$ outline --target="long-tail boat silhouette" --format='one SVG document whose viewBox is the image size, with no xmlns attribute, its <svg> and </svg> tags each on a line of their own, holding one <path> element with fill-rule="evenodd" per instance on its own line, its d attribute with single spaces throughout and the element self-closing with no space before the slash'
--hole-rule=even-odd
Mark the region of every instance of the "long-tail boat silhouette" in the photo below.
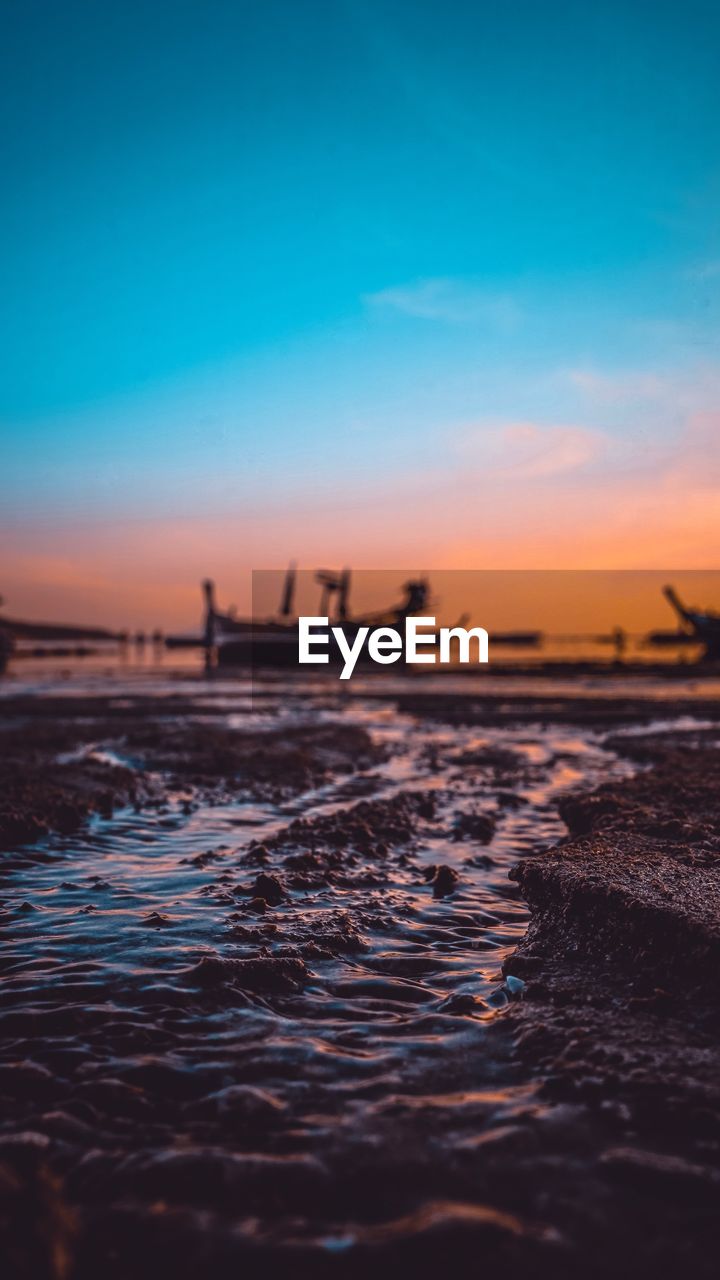
<svg viewBox="0 0 720 1280">
<path fill-rule="evenodd" d="M 109 642 L 118 642 L 121 634 L 101 627 L 62 623 L 31 621 L 0 615 L 0 672 L 4 670 L 13 652 L 20 656 L 51 654 L 80 654 L 94 651 L 86 646 Z M 0 606 L 5 603 L 0 596 Z"/>
<path fill-rule="evenodd" d="M 31 621 L 0 615 L 0 629 L 13 640 L 19 640 L 31 642 L 80 641 L 117 641 L 120 637 L 120 633 L 100 627 L 77 624 Z M 4 604 L 2 597 L 0 597 L 0 605 Z"/>
<path fill-rule="evenodd" d="M 10 657 L 14 648 L 14 641 L 11 633 L 7 627 L 2 624 L 2 620 L 0 620 L 0 674 L 5 671 Z M 0 595 L 0 607 L 4 602 Z"/>
<path fill-rule="evenodd" d="M 224 612 L 217 607 L 214 584 L 210 579 L 202 583 L 205 603 L 204 646 L 219 666 L 249 664 L 279 666 L 293 665 L 297 662 L 298 646 L 298 623 L 293 609 L 296 584 L 296 568 L 292 565 L 285 575 L 279 608 L 276 615 L 265 620 L 237 618 L 232 611 Z M 341 625 L 350 643 L 361 627 L 396 627 L 408 617 L 421 612 L 429 599 L 429 586 L 425 579 L 410 580 L 403 585 L 404 597 L 398 604 L 380 612 L 351 617 L 349 604 L 351 575 L 349 568 L 339 573 L 323 570 L 316 572 L 316 582 L 322 587 L 318 616 L 329 617 L 331 625 Z"/>
<path fill-rule="evenodd" d="M 702 645 L 704 649 L 703 658 L 713 660 L 720 660 L 720 614 L 711 610 L 703 611 L 685 606 L 672 586 L 668 585 L 663 588 L 663 593 L 679 618 L 685 633 Z"/>
</svg>

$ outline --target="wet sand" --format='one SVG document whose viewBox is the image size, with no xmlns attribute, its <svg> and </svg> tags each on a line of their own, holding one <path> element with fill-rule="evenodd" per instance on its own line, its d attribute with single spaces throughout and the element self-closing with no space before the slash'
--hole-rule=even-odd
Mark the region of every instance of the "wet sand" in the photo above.
<svg viewBox="0 0 720 1280">
<path fill-rule="evenodd" d="M 34 1277 L 299 1275 L 435 1274 L 450 1267 L 549 1276 L 715 1273 L 720 1182 L 716 969 L 720 891 L 719 704 L 711 698 L 592 697 L 397 693 L 350 698 L 272 688 L 252 700 L 231 685 L 187 681 L 175 688 L 12 692 L 0 701 L 0 793 L 2 988 L 0 995 L 0 1232 L 11 1276 Z"/>
</svg>

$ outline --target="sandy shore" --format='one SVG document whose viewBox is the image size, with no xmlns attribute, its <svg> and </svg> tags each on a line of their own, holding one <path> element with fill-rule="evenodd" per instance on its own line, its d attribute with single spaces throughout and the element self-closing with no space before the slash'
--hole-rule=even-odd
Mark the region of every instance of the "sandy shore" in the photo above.
<svg viewBox="0 0 720 1280">
<path fill-rule="evenodd" d="M 290 716 L 250 717 L 190 689 L 158 698 L 126 690 L 119 694 L 4 698 L 0 720 L 3 974 L 0 1074 L 0 1230 L 13 1277 L 155 1276 L 160 1265 L 179 1275 L 348 1275 L 495 1266 L 507 1275 L 674 1275 L 682 1265 L 702 1276 L 715 1274 L 720 1200 L 720 1061 L 715 973 L 720 929 L 720 706 L 711 699 L 677 697 L 658 707 L 641 698 L 400 695 L 357 712 L 299 703 Z"/>
</svg>

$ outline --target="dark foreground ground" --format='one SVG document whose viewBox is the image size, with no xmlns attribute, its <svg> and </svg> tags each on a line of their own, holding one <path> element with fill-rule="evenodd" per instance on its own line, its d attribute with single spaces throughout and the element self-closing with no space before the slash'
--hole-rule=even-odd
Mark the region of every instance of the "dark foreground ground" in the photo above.
<svg viewBox="0 0 720 1280">
<path fill-rule="evenodd" d="M 0 997 L 0 1237 L 8 1276 L 30 1280 L 118 1280 L 149 1276 L 355 1276 L 497 1270 L 503 1276 L 715 1276 L 720 1245 L 720 756 L 717 702 L 664 703 L 662 731 L 644 700 L 508 697 L 402 698 L 392 704 L 420 742 L 424 784 L 384 788 L 377 782 L 400 746 L 356 723 L 301 719 L 293 725 L 240 728 L 186 700 L 5 698 L 0 721 L 3 981 Z M 165 972 L 171 954 L 138 949 L 136 970 L 96 985 L 86 950 L 52 977 L 60 938 L 26 930 L 46 907 L 45 879 L 61 856 L 64 876 L 87 826 L 120 814 L 129 832 L 150 813 L 160 824 L 231 808 L 240 796 L 285 815 L 269 835 L 195 853 L 198 893 L 222 917 L 223 943 L 182 942 Z M 536 810 L 553 847 L 525 853 L 510 875 L 530 909 L 529 928 L 509 896 L 507 929 L 472 884 L 473 873 L 507 873 L 494 852 L 495 833 L 541 784 L 540 768 L 497 742 L 470 747 L 472 732 L 527 728 L 535 748 L 562 727 L 590 732 L 622 767 L 605 783 L 570 787 Z M 181 922 L 170 907 L 138 916 L 143 937 L 169 938 Z M 497 943 L 505 977 L 475 989 L 468 977 Z M 311 817 L 293 802 L 332 783 L 335 804 Z M 407 1044 L 395 1067 L 384 1018 Z M 97 911 L 86 894 L 76 912 Z M 440 851 L 462 848 L 461 861 Z"/>
</svg>

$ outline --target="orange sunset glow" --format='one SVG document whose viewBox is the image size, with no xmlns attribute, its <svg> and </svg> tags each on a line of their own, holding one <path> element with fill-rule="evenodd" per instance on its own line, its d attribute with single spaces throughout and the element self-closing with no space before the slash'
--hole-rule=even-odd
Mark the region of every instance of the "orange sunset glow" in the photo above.
<svg viewBox="0 0 720 1280">
<path fill-rule="evenodd" d="M 251 570 L 284 566 L 293 559 L 305 568 L 336 561 L 359 570 L 415 566 L 429 573 L 454 569 L 713 569 L 718 563 L 715 534 L 720 491 L 720 415 L 694 419 L 672 445 L 628 446 L 574 429 L 521 426 L 488 432 L 464 431 L 456 456 L 431 477 L 412 472 L 391 484 L 380 475 L 360 486 L 344 479 L 341 495 L 298 495 L 280 505 L 270 492 L 256 494 L 252 511 L 127 518 L 82 517 L 14 522 L 2 532 L 4 551 L 2 585 L 8 611 L 32 618 L 73 619 L 113 627 L 189 626 L 198 619 L 198 582 L 208 575 L 216 579 L 224 597 L 247 613 L 251 604 Z M 662 623 L 662 607 L 646 601 L 648 626 Z M 205 506 L 215 506 L 211 489 Z"/>
</svg>

